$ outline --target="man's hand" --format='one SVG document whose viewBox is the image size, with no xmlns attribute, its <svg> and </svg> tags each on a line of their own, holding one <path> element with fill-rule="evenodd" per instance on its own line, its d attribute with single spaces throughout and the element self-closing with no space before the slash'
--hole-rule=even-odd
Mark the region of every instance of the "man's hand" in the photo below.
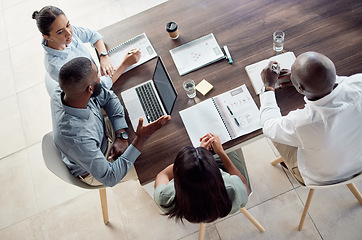
<svg viewBox="0 0 362 240">
<path fill-rule="evenodd" d="M 276 82 L 277 82 L 280 71 L 280 67 L 278 63 L 274 61 L 270 61 L 268 65 L 262 70 L 261 75 L 262 80 L 265 86 L 273 87 L 273 89 Z"/>
<path fill-rule="evenodd" d="M 279 87 L 281 88 L 289 86 L 293 86 L 291 82 L 291 71 L 287 69 L 282 69 L 280 72 L 278 79 Z"/>
<path fill-rule="evenodd" d="M 132 144 L 139 150 L 141 150 L 144 144 L 149 137 L 155 132 L 168 122 L 171 118 L 171 116 L 167 115 L 169 116 L 163 116 L 161 117 L 157 120 L 147 125 L 143 126 L 143 119 L 141 118 L 139 119 L 139 123 L 137 127 L 136 133 L 137 137 L 133 140 Z"/>
<path fill-rule="evenodd" d="M 112 146 L 110 154 L 108 158 L 109 159 L 111 159 L 116 160 L 119 156 L 123 154 L 127 148 L 129 144 L 128 145 L 128 141 L 120 138 L 116 138 L 116 139 Z"/>
</svg>

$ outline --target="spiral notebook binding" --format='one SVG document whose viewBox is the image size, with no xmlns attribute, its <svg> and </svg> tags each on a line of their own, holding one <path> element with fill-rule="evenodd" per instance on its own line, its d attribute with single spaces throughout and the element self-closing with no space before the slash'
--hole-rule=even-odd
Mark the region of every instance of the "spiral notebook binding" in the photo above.
<svg viewBox="0 0 362 240">
<path fill-rule="evenodd" d="M 109 50 L 108 49 L 108 54 L 110 54 L 117 51 L 118 50 L 136 41 L 141 38 L 147 38 L 145 33 L 143 33 L 139 35 L 121 44 L 120 44 L 113 48 Z"/>
<path fill-rule="evenodd" d="M 226 119 L 226 116 L 223 111 L 219 110 L 221 109 L 221 107 L 220 103 L 216 100 L 214 99 L 216 98 L 211 98 L 214 105 L 217 111 L 220 116 L 221 119 L 231 139 L 235 138 L 235 135 L 232 130 L 230 125 Z"/>
</svg>

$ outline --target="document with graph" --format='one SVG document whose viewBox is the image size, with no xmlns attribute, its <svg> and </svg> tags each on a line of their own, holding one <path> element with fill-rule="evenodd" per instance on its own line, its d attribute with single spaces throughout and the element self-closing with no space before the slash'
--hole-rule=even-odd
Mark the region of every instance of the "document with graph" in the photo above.
<svg viewBox="0 0 362 240">
<path fill-rule="evenodd" d="M 245 85 L 245 84 L 241 86 L 212 98 L 203 101 L 193 106 L 179 112 L 193 146 L 197 148 L 200 144 L 199 138 L 210 132 L 211 132 L 219 136 L 222 143 L 252 132 L 261 128 L 261 124 L 259 114 L 259 110 Z"/>
<path fill-rule="evenodd" d="M 173 49 L 169 50 L 180 76 L 181 76 L 207 65 L 217 61 L 225 57 L 220 47 L 217 42 L 213 33 L 207 35 Z"/>
<path fill-rule="evenodd" d="M 152 59 L 156 57 L 158 55 L 157 54 L 148 38 L 147 37 L 145 33 L 143 33 L 139 35 L 113 48 L 108 51 L 109 56 L 114 67 L 118 67 L 122 62 L 124 58 L 129 51 L 133 49 L 140 49 L 141 53 L 141 57 L 139 61 L 135 64 L 126 69 L 125 72 L 126 72 Z"/>
</svg>

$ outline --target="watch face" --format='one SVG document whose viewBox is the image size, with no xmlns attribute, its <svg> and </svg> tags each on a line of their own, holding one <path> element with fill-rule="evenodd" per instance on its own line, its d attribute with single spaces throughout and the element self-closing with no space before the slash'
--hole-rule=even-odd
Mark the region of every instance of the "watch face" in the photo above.
<svg viewBox="0 0 362 240">
<path fill-rule="evenodd" d="M 128 133 L 126 132 L 121 132 L 121 135 L 123 139 L 127 140 L 128 138 Z"/>
<path fill-rule="evenodd" d="M 104 52 L 100 52 L 102 53 L 99 55 L 104 56 L 108 55 L 108 52 L 106 51 L 102 51 Z"/>
</svg>

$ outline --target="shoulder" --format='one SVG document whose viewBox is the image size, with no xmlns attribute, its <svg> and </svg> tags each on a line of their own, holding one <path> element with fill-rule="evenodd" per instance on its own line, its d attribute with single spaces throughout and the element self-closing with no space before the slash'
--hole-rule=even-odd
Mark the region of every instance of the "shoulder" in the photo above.
<svg viewBox="0 0 362 240">
<path fill-rule="evenodd" d="M 174 199 L 175 198 L 175 194 L 174 181 L 172 180 L 166 185 L 162 184 L 158 186 L 157 187 L 154 192 L 154 200 L 161 210 L 165 212 L 168 210 L 166 209 L 161 206 L 166 206 L 170 204 Z"/>
<path fill-rule="evenodd" d="M 337 78 L 336 82 L 340 83 L 341 85 L 352 86 L 356 89 L 362 90 L 362 73 L 358 73 L 360 74 L 355 74 L 349 77 L 345 77 L 337 76 Z"/>
<path fill-rule="evenodd" d="M 220 170 L 221 171 L 225 186 L 227 192 L 230 199 L 232 203 L 232 209 L 230 213 L 230 214 L 234 213 L 238 210 L 246 205 L 248 201 L 248 195 L 245 186 L 239 177 L 235 175 L 231 175 L 227 173 Z"/>
</svg>

